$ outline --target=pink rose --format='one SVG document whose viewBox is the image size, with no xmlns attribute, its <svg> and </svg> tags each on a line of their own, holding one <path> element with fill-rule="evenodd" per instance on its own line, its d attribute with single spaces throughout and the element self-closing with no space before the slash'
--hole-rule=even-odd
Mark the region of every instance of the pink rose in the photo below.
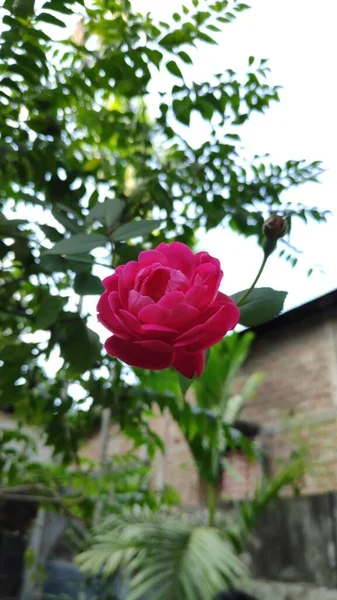
<svg viewBox="0 0 337 600">
<path fill-rule="evenodd" d="M 227 332 L 235 327 L 239 319 L 239 309 L 229 297 L 218 291 L 223 274 L 218 259 L 212 257 L 206 252 L 193 253 L 186 245 L 178 242 L 168 244 L 162 243 L 156 249 L 141 252 L 137 261 L 132 261 L 116 268 L 114 274 L 102 280 L 105 290 L 98 303 L 98 320 L 114 335 L 108 338 L 105 344 L 106 352 L 132 366 L 154 370 L 161 370 L 173 365 L 180 373 L 189 378 L 203 373 L 205 362 L 205 355 L 204 351 L 220 341 Z"/>
</svg>

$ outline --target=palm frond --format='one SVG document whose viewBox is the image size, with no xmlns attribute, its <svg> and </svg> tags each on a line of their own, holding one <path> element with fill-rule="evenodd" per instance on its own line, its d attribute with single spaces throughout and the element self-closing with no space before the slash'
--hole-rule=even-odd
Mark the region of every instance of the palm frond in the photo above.
<svg viewBox="0 0 337 600">
<path fill-rule="evenodd" d="M 228 424 L 232 424 L 239 418 L 242 411 L 245 406 L 246 402 L 250 399 L 255 396 L 257 388 L 259 387 L 265 377 L 263 373 L 258 372 L 253 374 L 249 377 L 240 393 L 236 395 L 231 397 L 227 402 L 224 408 L 223 416 L 223 420 Z"/>
<path fill-rule="evenodd" d="M 252 530 L 261 516 L 266 506 L 272 501 L 278 498 L 281 490 L 288 486 L 291 486 L 296 489 L 306 471 L 306 465 L 303 455 L 298 455 L 281 467 L 275 477 L 270 479 L 264 478 L 258 486 L 252 499 L 241 504 L 236 515 L 235 524 L 227 528 L 225 532 L 226 537 L 231 541 L 236 551 L 240 553 L 245 546 Z"/>
<path fill-rule="evenodd" d="M 245 574 L 244 566 L 234 553 L 231 545 L 216 529 L 198 526 L 163 514 L 154 514 L 143 510 L 126 513 L 108 518 L 95 536 L 91 547 L 76 558 L 82 570 L 92 575 L 102 574 L 107 577 L 121 569 L 129 579 L 129 589 L 125 600 L 137 600 L 145 596 L 155 600 L 211 600 L 218 591 L 241 580 Z"/>
<path fill-rule="evenodd" d="M 219 344 L 211 348 L 209 359 L 202 377 L 198 379 L 193 383 L 193 387 L 197 400 L 198 407 L 206 408 L 214 408 L 226 402 L 231 395 L 231 388 L 240 368 L 246 359 L 254 336 L 250 332 L 244 335 L 234 334 L 225 337 Z"/>
</svg>

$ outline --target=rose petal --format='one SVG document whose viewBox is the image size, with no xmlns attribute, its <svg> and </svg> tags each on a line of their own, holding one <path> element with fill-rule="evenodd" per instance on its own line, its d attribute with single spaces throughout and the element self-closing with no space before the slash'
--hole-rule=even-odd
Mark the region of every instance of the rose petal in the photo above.
<svg viewBox="0 0 337 600">
<path fill-rule="evenodd" d="M 174 343 L 174 347 L 182 347 L 188 352 L 194 352 L 207 349 L 220 341 L 228 331 L 234 328 L 238 322 L 240 314 L 238 307 L 232 302 L 230 302 L 223 305 L 205 322 L 196 326 L 180 336 Z"/>
<path fill-rule="evenodd" d="M 204 263 L 211 263 L 215 265 L 220 271 L 221 269 L 220 261 L 217 258 L 213 257 L 208 253 L 204 251 L 195 254 L 195 265 L 198 266 Z"/>
<path fill-rule="evenodd" d="M 205 364 L 205 355 L 203 351 L 191 354 L 186 353 L 182 351 L 177 351 L 174 358 L 173 365 L 178 372 L 180 372 L 183 376 L 191 379 L 195 376 L 201 376 L 204 370 Z"/>
<path fill-rule="evenodd" d="M 200 314 L 198 310 L 194 307 L 188 304 L 184 303 L 178 305 L 169 312 L 168 318 L 167 322 L 169 326 L 175 329 L 181 329 L 186 330 L 190 322 L 198 318 Z"/>
<path fill-rule="evenodd" d="M 129 312 L 123 309 L 120 309 L 118 315 L 122 322 L 125 326 L 128 331 L 133 334 L 136 338 L 142 335 L 143 331 L 140 323 L 139 322 L 138 318 L 137 318 Z"/>
<path fill-rule="evenodd" d="M 115 317 L 110 317 L 108 322 L 102 315 L 99 314 L 97 318 L 100 323 L 107 329 L 112 333 L 119 336 L 120 338 L 125 339 L 131 339 L 132 336 L 130 334 L 125 328 L 123 324 L 119 322 L 119 320 Z"/>
<path fill-rule="evenodd" d="M 203 304 L 205 307 L 204 300 L 205 296 L 207 292 L 207 286 L 203 285 L 197 285 L 199 286 L 194 286 L 189 289 L 186 293 L 185 297 L 187 302 L 193 306 L 194 306 L 199 309 L 200 309 Z"/>
<path fill-rule="evenodd" d="M 213 302 L 217 296 L 218 290 L 223 274 L 217 265 L 207 262 L 209 263 L 204 263 L 197 267 L 194 273 L 194 283 L 197 287 L 199 285 L 206 286 L 207 290 L 200 301 L 198 308 L 205 308 Z"/>
<path fill-rule="evenodd" d="M 142 326 L 142 330 L 147 333 L 149 334 L 153 334 L 155 337 L 159 337 L 159 332 L 165 334 L 170 334 L 169 338 L 176 338 L 178 334 L 179 336 L 179 331 L 176 330 L 166 326 L 157 324 L 156 325 L 152 324 L 143 324 Z M 165 339 L 167 340 L 168 335 L 165 335 Z"/>
<path fill-rule="evenodd" d="M 185 276 L 183 272 L 179 270 L 171 269 L 170 273 L 170 277 L 166 287 L 165 292 L 168 293 L 175 291 L 186 291 L 189 286 L 189 279 Z"/>
<path fill-rule="evenodd" d="M 120 275 L 118 283 L 118 291 L 120 296 L 121 302 L 123 306 L 127 306 L 128 298 L 129 291 L 134 288 L 135 278 L 139 270 L 139 264 L 135 261 L 131 261 L 125 265 L 123 270 Z"/>
<path fill-rule="evenodd" d="M 102 283 L 106 290 L 111 291 L 117 291 L 118 289 L 118 281 L 120 276 L 119 272 L 121 271 L 117 272 L 117 269 L 114 274 L 107 277 L 102 280 Z"/>
<path fill-rule="evenodd" d="M 128 308 L 131 313 L 137 316 L 139 312 L 146 306 L 155 302 L 148 296 L 144 296 L 135 290 L 130 290 L 128 298 Z"/>
<path fill-rule="evenodd" d="M 166 256 L 157 250 L 145 250 L 147 251 L 143 251 L 139 254 L 138 261 L 142 268 L 146 266 L 154 263 L 158 263 L 163 265 L 166 266 L 168 265 L 168 261 L 166 257 Z"/>
<path fill-rule="evenodd" d="M 131 366 L 145 369 L 158 370 L 164 369 L 172 365 L 174 355 L 172 350 L 168 345 L 163 342 L 154 340 L 141 342 L 134 342 L 123 340 L 116 336 L 112 336 L 106 341 L 105 346 L 107 352 Z"/>
<path fill-rule="evenodd" d="M 157 247 L 157 251 L 163 254 L 167 257 L 168 261 L 170 267 L 181 271 L 189 278 L 192 274 L 195 264 L 195 258 L 193 253 L 188 246 L 180 242 L 175 242 L 168 244 L 162 243 Z"/>
<path fill-rule="evenodd" d="M 118 292 L 110 292 L 108 296 L 108 301 L 110 309 L 113 313 L 116 313 L 121 307 L 120 298 Z"/>
<path fill-rule="evenodd" d="M 146 267 L 143 271 L 145 273 L 139 272 L 139 275 L 143 280 L 141 284 L 140 291 L 142 294 L 150 297 L 156 302 L 165 294 L 167 286 L 171 276 L 171 270 L 167 267 L 158 264 L 156 269 L 154 264 L 152 270 L 151 267 Z"/>
<path fill-rule="evenodd" d="M 180 291 L 174 291 L 166 293 L 158 302 L 158 305 L 162 307 L 163 308 L 170 309 L 174 308 L 177 304 L 182 302 L 183 300 L 184 302 L 185 297 L 184 293 Z"/>
<path fill-rule="evenodd" d="M 169 311 L 158 304 L 153 304 L 145 307 L 139 312 L 138 316 L 139 320 L 143 323 L 155 325 L 168 325 L 168 319 Z"/>
<path fill-rule="evenodd" d="M 110 307 L 109 300 L 109 296 L 112 295 L 105 291 L 101 297 L 98 302 L 97 306 L 98 314 L 98 321 L 103 325 L 110 331 L 117 334 L 123 338 L 128 339 L 130 336 L 122 322 L 118 318 L 116 314 L 112 312 Z"/>
<path fill-rule="evenodd" d="M 216 303 L 220 302 L 223 303 L 233 303 L 233 302 L 232 298 L 223 293 L 219 291 L 215 300 Z"/>
</svg>

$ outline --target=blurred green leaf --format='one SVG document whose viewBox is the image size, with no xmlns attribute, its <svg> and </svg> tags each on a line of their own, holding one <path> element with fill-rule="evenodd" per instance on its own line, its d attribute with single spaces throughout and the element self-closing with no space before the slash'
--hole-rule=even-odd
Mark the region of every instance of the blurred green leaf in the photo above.
<svg viewBox="0 0 337 600">
<path fill-rule="evenodd" d="M 181 71 L 176 62 L 171 60 L 166 65 L 167 70 L 172 74 L 182 79 L 183 79 L 183 75 L 182 75 Z"/>
<path fill-rule="evenodd" d="M 87 370 L 94 367 L 95 363 L 100 357 L 101 343 L 97 334 L 87 327 L 84 321 L 76 316 L 68 323 L 64 332 L 64 337 L 60 345 L 62 354 L 66 361 L 68 361 L 73 369 L 79 372 L 83 373 Z"/>
<path fill-rule="evenodd" d="M 63 240 L 55 244 L 56 245 L 45 253 L 49 255 L 51 254 L 64 255 L 80 254 L 88 252 L 100 246 L 106 245 L 108 240 L 104 235 L 96 234 L 79 234 Z"/>
<path fill-rule="evenodd" d="M 82 295 L 94 295 L 101 294 L 104 290 L 100 279 L 97 277 L 89 273 L 80 273 L 76 275 L 74 285 L 74 290 L 77 294 Z"/>
<path fill-rule="evenodd" d="M 63 28 L 67 26 L 66 25 L 64 21 L 62 21 L 53 15 L 49 13 L 42 12 L 37 15 L 38 22 L 39 21 L 41 21 L 48 24 Z"/>
<path fill-rule="evenodd" d="M 111 237 L 112 241 L 122 241 L 130 239 L 141 236 L 145 236 L 149 234 L 156 229 L 158 229 L 163 222 L 162 220 L 147 220 L 145 221 L 134 221 L 120 226 L 112 233 Z"/>
<path fill-rule="evenodd" d="M 35 325 L 35 329 L 48 329 L 57 320 L 65 301 L 65 299 L 58 296 L 49 296 L 44 298 L 37 313 L 36 318 Z"/>
</svg>

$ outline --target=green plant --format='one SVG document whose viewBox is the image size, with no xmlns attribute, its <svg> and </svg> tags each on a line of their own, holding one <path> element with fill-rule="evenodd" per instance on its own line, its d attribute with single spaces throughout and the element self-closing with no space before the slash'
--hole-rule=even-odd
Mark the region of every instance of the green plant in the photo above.
<svg viewBox="0 0 337 600">
<path fill-rule="evenodd" d="M 216 529 L 192 525 L 187 521 L 178 520 L 163 514 L 154 515 L 150 513 L 135 511 L 107 519 L 94 537 L 90 548 L 77 557 L 77 563 L 92 575 L 102 574 L 106 576 L 121 568 L 130 581 L 126 599 L 135 600 L 145 596 L 154 600 L 173 598 L 191 600 L 195 598 L 212 598 L 219 589 L 242 578 L 245 571 L 242 564 L 233 551 L 230 545 Z"/>
<path fill-rule="evenodd" d="M 86 299 L 101 292 L 100 273 L 136 257 L 139 250 L 173 238 L 193 245 L 200 227 L 209 229 L 223 223 L 237 232 L 262 239 L 263 214 L 278 210 L 292 218 L 324 220 L 325 213 L 314 208 L 284 205 L 282 191 L 318 178 L 321 171 L 320 163 L 290 160 L 283 165 L 268 164 L 264 158 L 253 158 L 248 165 L 240 152 L 239 128 L 254 112 L 262 112 L 278 99 L 278 88 L 269 84 L 267 61 L 249 59 L 246 76 L 240 77 L 228 67 L 201 82 L 187 83 L 184 77 L 193 61 L 190 49 L 216 43 L 217 33 L 248 7 L 233 0 L 210 3 L 205 9 L 195 1 L 183 5 L 168 23 L 158 23 L 148 14 L 135 13 L 129 0 L 99 0 L 89 7 L 81 0 L 48 0 L 35 7 L 33 2 L 5 0 L 1 37 L 0 96 L 1 177 L 0 258 L 2 265 L 0 284 L 0 407 L 15 404 L 15 416 L 28 424 L 37 424 L 48 431 L 48 440 L 69 463 L 77 452 L 80 431 L 88 431 L 98 412 L 106 405 L 120 406 L 112 415 L 118 423 L 125 393 L 115 361 L 102 353 L 99 337 L 88 325 L 89 306 Z M 201 116 L 210 133 L 194 147 L 187 142 L 181 127 L 188 127 L 193 114 Z M 161 91 L 157 114 L 148 114 L 147 99 L 158 69 L 168 71 L 167 85 Z M 87 409 L 76 415 L 70 385 L 80 386 Z M 54 356 L 60 355 L 61 367 L 52 379 L 45 368 Z M 68 23 L 78 23 L 73 35 L 63 28 Z M 272 313 L 282 310 L 282 297 Z M 123 413 L 124 423 L 128 418 L 128 410 Z"/>
</svg>

